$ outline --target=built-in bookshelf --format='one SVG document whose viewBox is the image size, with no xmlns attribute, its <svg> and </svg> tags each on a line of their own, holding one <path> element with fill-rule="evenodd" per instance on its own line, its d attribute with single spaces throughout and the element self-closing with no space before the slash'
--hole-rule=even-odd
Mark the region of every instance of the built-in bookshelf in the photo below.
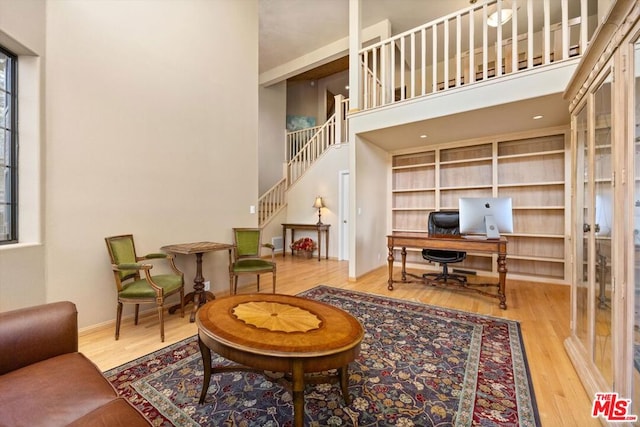
<svg viewBox="0 0 640 427">
<path fill-rule="evenodd" d="M 568 157 L 568 131 L 555 129 L 546 132 L 542 131 L 515 138 L 471 143 L 462 146 L 432 147 L 421 151 L 394 155 L 392 161 L 392 231 L 426 231 L 429 211 L 457 209 L 459 197 L 511 197 L 513 202 L 514 233 L 505 234 L 508 239 L 508 270 L 510 276 L 564 282 L 568 280 L 567 254 L 569 250 L 568 227 L 569 212 L 567 207 L 570 202 L 567 185 Z M 498 273 L 494 256 L 483 254 L 467 254 L 467 259 L 455 267 L 480 273 Z M 426 263 L 418 250 L 407 254 L 408 263 Z"/>
</svg>

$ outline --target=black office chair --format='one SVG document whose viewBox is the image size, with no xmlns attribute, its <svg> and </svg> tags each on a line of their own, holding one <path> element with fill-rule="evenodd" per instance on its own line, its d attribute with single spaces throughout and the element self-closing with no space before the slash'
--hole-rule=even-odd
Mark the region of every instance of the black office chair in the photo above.
<svg viewBox="0 0 640 427">
<path fill-rule="evenodd" d="M 448 264 L 460 262 L 466 258 L 466 252 L 444 250 L 428 249 L 423 249 L 422 254 L 423 258 L 431 262 L 436 262 L 441 264 L 443 268 L 442 273 L 427 273 L 423 274 L 423 278 L 435 281 L 442 281 L 446 282 L 450 279 L 463 284 L 467 282 L 466 276 L 457 274 L 449 274 L 448 269 Z M 438 211 L 436 212 L 430 212 L 428 219 L 428 232 L 430 236 L 436 236 L 459 235 L 459 215 L 458 211 Z"/>
</svg>

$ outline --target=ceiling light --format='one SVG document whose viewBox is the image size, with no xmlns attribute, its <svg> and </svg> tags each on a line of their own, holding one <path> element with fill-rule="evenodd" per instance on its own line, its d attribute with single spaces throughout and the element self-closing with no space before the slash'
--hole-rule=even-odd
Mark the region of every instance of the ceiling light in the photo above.
<svg viewBox="0 0 640 427">
<path fill-rule="evenodd" d="M 545 116 L 541 115 L 536 115 L 532 117 L 534 118 L 532 119 L 537 120 L 541 119 Z"/>
<path fill-rule="evenodd" d="M 512 18 L 513 12 L 513 3 L 509 0 L 503 0 L 500 14 L 500 18 L 498 17 L 497 6 L 498 5 L 494 5 L 489 9 L 494 11 L 491 13 L 487 19 L 487 25 L 493 27 L 497 27 L 506 23 Z"/>
<path fill-rule="evenodd" d="M 498 25 L 503 25 L 511 19 L 513 12 L 511 9 L 501 9 L 501 18 L 502 19 L 498 20 L 498 13 L 497 11 L 491 14 L 487 19 L 487 25 L 494 27 L 498 27 Z"/>
<path fill-rule="evenodd" d="M 420 138 L 425 139 L 428 137 L 426 134 L 422 134 L 421 136 L 420 134 Z"/>
</svg>

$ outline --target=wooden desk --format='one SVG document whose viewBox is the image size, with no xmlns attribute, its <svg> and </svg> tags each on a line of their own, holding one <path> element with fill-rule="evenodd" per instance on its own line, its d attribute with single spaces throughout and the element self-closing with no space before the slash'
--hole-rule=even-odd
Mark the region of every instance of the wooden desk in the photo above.
<svg viewBox="0 0 640 427">
<path fill-rule="evenodd" d="M 242 370 L 273 371 L 291 374 L 294 410 L 294 426 L 302 427 L 304 419 L 304 394 L 305 382 L 330 380 L 326 375 L 309 377 L 304 374 L 322 372 L 336 369 L 345 403 L 350 404 L 348 389 L 348 366 L 359 354 L 364 331 L 357 319 L 339 308 L 306 298 L 275 294 L 241 294 L 220 298 L 206 304 L 198 313 L 197 319 L 199 343 L 204 367 L 204 379 L 199 404 L 205 401 L 212 373 Z M 242 365 L 212 367 L 211 350 L 224 357 Z"/>
<path fill-rule="evenodd" d="M 283 258 L 285 257 L 287 249 L 287 241 L 286 239 L 287 229 L 291 229 L 291 243 L 295 242 L 294 241 L 295 230 L 317 230 L 318 258 L 319 262 L 321 259 L 321 234 L 325 234 L 325 258 L 328 259 L 329 243 L 329 230 L 330 224 L 296 224 L 286 223 L 282 224 L 283 230 Z M 293 248 L 292 251 L 292 256 L 293 254 Z"/>
<path fill-rule="evenodd" d="M 423 248 L 483 253 L 498 254 L 497 262 L 499 278 L 498 284 L 458 284 L 449 282 L 445 285 L 471 290 L 487 296 L 498 298 L 500 302 L 500 308 L 506 309 L 506 267 L 507 241 L 505 237 L 490 240 L 468 239 L 458 236 L 429 237 L 428 233 L 414 232 L 395 232 L 387 236 L 388 256 L 388 289 L 393 291 L 393 283 L 405 282 L 414 282 L 407 279 L 406 264 L 406 248 Z M 401 282 L 393 279 L 394 248 L 401 248 L 402 263 Z M 497 287 L 497 293 L 483 291 L 487 287 Z M 408 274 L 417 278 L 424 282 L 424 278 Z M 435 281 L 429 283 L 436 285 Z"/>
<path fill-rule="evenodd" d="M 195 322 L 195 314 L 199 307 L 203 305 L 209 300 L 215 299 L 215 297 L 210 291 L 204 291 L 204 278 L 202 272 L 202 258 L 204 253 L 209 252 L 227 249 L 229 252 L 229 261 L 231 264 L 231 250 L 235 247 L 231 244 L 210 242 L 195 242 L 193 243 L 174 244 L 161 247 L 161 250 L 172 253 L 188 255 L 192 254 L 196 254 L 196 275 L 194 281 L 194 291 L 189 293 L 185 297 L 185 304 L 189 302 L 193 302 L 193 308 L 190 317 L 190 322 Z M 173 306 L 168 310 L 171 314 L 180 306 Z"/>
</svg>

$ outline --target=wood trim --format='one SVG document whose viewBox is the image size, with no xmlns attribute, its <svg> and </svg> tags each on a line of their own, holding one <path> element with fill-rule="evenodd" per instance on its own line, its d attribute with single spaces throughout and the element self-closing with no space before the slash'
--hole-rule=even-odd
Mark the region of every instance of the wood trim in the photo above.
<svg viewBox="0 0 640 427">
<path fill-rule="evenodd" d="M 605 20 L 595 33 L 565 91 L 564 98 L 570 101 L 570 111 L 572 111 L 586 93 L 591 84 L 608 61 L 621 41 L 631 29 L 640 16 L 640 7 L 635 0 L 617 0 Z"/>
</svg>

